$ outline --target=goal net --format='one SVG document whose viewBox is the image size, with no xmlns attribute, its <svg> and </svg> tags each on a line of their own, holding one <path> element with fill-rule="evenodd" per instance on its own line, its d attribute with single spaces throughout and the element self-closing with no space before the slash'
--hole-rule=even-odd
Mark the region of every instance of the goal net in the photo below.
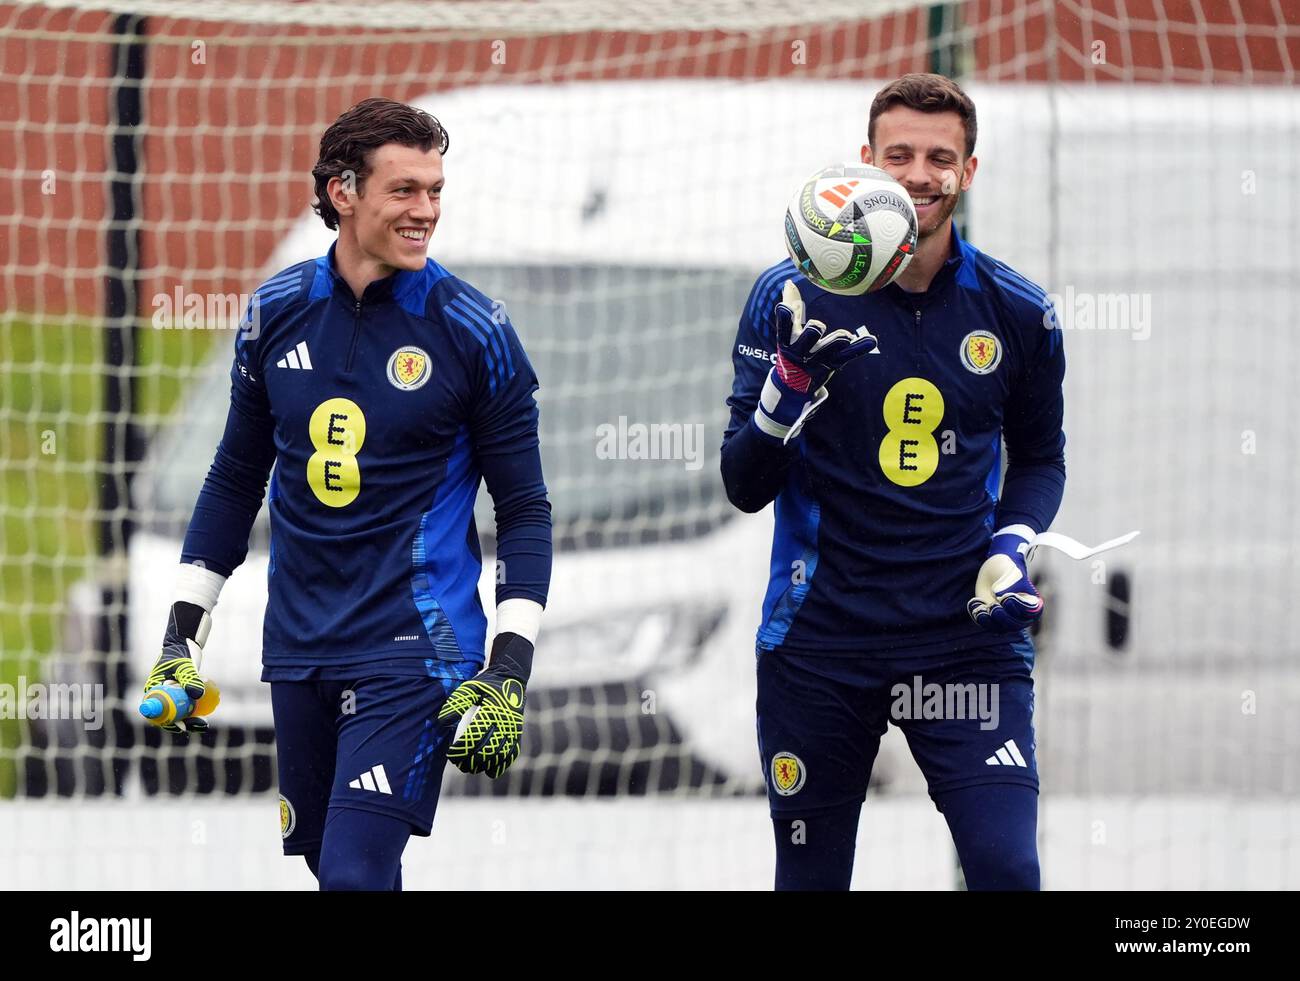
<svg viewBox="0 0 1300 981">
<path fill-rule="evenodd" d="M 497 783 L 448 771 L 434 837 L 407 850 L 409 886 L 466 885 L 767 888 L 773 855 L 754 730 L 754 636 L 768 568 L 772 515 L 741 515 L 728 504 L 717 472 L 737 319 L 755 275 L 784 254 L 778 219 L 797 181 L 824 164 L 857 157 L 874 91 L 904 71 L 939 71 L 959 79 L 978 105 L 980 170 L 959 216 L 968 239 L 1052 292 L 1065 340 L 1069 482 L 1056 529 L 1092 544 L 1140 528 L 1136 543 L 1081 564 L 1048 554 L 1034 561 L 1048 604 L 1035 666 L 1044 884 L 1050 888 L 1295 888 L 1300 882 L 1300 649 L 1287 614 L 1298 589 L 1300 434 L 1289 396 L 1300 358 L 1290 320 L 1299 303 L 1300 10 L 1277 0 L 730 1 L 534 2 L 56 0 L 0 5 L 0 158 L 6 170 L 0 315 L 0 851 L 18 886 L 151 887 L 149 854 L 172 848 L 212 887 L 308 887 L 302 863 L 274 862 L 276 782 L 268 690 L 258 681 L 267 551 L 266 513 L 218 608 L 204 666 L 224 690 L 212 735 L 177 743 L 141 723 L 134 704 L 160 638 L 185 525 L 223 426 L 240 299 L 278 268 L 325 251 L 332 237 L 311 212 L 311 170 L 322 130 L 357 100 L 381 94 L 434 112 L 451 134 L 443 215 L 429 254 L 506 306 L 541 379 L 543 461 L 555 517 L 555 574 L 530 691 L 524 757 Z M 951 889 L 958 881 L 945 827 L 898 732 L 885 737 L 862 820 L 856 885 Z M 485 608 L 492 609 L 492 508 L 481 495 Z"/>
</svg>

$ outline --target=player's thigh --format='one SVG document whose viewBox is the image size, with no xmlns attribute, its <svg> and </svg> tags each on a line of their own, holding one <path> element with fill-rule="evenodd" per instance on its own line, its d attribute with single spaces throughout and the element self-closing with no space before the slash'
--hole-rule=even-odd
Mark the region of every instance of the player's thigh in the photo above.
<svg viewBox="0 0 1300 981">
<path fill-rule="evenodd" d="M 916 665 L 898 672 L 892 688 L 896 696 L 890 711 L 894 722 L 903 730 L 913 756 L 925 776 L 931 797 L 946 791 L 983 784 L 1010 783 L 1037 788 L 1039 782 L 1033 721 L 1034 697 L 1031 670 L 1033 648 L 1026 642 L 1016 641 L 958 653 L 929 665 Z"/>
<path fill-rule="evenodd" d="M 777 649 L 758 654 L 757 711 L 758 740 L 772 815 L 797 817 L 801 811 L 817 810 L 863 800 L 881 737 L 887 726 L 887 700 L 881 698 L 867 667 L 859 659 Z"/>
<path fill-rule="evenodd" d="M 946 820 L 956 847 L 968 890 L 1036 890 L 1040 888 L 1040 872 L 1037 845 L 1038 790 L 1032 787 L 1010 783 L 989 783 L 948 790 L 935 795 L 935 804 Z"/>
<path fill-rule="evenodd" d="M 437 804 L 448 745 L 455 729 L 437 723 L 437 714 L 455 682 L 437 678 L 379 676 L 362 679 L 350 684 L 345 694 L 350 700 L 341 719 L 330 808 L 355 808 L 405 818 L 415 835 L 429 836 Z"/>
<path fill-rule="evenodd" d="M 305 855 L 319 849 L 323 837 L 328 805 L 334 782 L 341 684 L 326 682 L 277 682 L 270 683 L 275 730 L 282 838 L 285 855 Z"/>
</svg>

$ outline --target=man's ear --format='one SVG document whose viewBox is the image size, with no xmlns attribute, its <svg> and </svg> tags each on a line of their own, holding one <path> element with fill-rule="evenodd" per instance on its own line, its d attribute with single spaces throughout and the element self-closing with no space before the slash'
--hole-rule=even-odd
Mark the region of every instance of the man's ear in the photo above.
<svg viewBox="0 0 1300 981">
<path fill-rule="evenodd" d="M 860 158 L 862 163 L 868 165 L 873 165 L 873 156 L 872 151 L 869 145 L 865 144 L 861 147 Z"/>
<path fill-rule="evenodd" d="M 978 160 L 975 156 L 971 156 L 967 161 L 963 169 L 961 188 L 963 192 L 969 189 L 973 181 L 974 175 L 978 166 Z"/>
<path fill-rule="evenodd" d="M 340 216 L 351 216 L 354 210 L 354 200 L 356 192 L 355 179 L 349 174 L 346 178 L 338 176 L 331 177 L 327 184 L 327 191 L 332 205 Z"/>
</svg>

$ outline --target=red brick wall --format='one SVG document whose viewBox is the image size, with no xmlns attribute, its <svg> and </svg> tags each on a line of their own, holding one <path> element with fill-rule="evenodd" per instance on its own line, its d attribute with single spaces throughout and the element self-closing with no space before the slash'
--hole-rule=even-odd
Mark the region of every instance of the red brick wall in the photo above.
<svg viewBox="0 0 1300 981">
<path fill-rule="evenodd" d="M 172 289 L 182 274 L 187 291 L 246 291 L 278 240 L 311 201 L 310 173 L 320 133 L 340 111 L 369 94 L 409 99 L 455 85 L 610 78 L 807 76 L 880 78 L 929 67 L 926 12 L 915 11 L 838 28 L 809 26 L 744 37 L 714 32 L 508 37 L 506 64 L 494 64 L 492 39 L 465 40 L 407 30 L 359 35 L 353 30 L 267 27 L 154 18 L 149 25 L 142 258 L 147 275 L 141 295 Z M 107 102 L 111 20 L 107 15 L 0 4 L 0 166 L 14 178 L 0 183 L 1 303 L 6 310 L 96 315 L 102 307 Z M 974 38 L 972 76 L 989 80 L 1099 82 L 1125 81 L 1295 84 L 1300 63 L 1300 2 L 1260 0 L 1058 0 L 1052 21 L 1044 4 L 1011 0 L 970 0 L 961 13 Z M 40 174 L 50 169 L 57 178 L 57 194 L 42 194 Z M 790 55 L 792 40 L 806 41 L 806 61 L 795 65 Z M 205 64 L 194 64 L 191 44 L 203 40 Z M 1091 46 L 1105 43 L 1105 62 L 1094 63 Z M 1048 36 L 1055 31 L 1057 58 L 1049 64 Z"/>
</svg>

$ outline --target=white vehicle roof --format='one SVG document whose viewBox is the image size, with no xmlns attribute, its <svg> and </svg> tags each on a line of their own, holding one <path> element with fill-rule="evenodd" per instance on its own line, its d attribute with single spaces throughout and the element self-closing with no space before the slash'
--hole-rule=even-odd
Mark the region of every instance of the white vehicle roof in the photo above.
<svg viewBox="0 0 1300 981">
<path fill-rule="evenodd" d="M 785 207 L 801 180 L 828 163 L 855 159 L 864 137 L 872 83 L 660 81 L 648 82 L 589 82 L 544 86 L 489 86 L 431 95 L 414 103 L 437 116 L 450 133 L 442 216 L 429 255 L 453 268 L 455 263 L 553 264 L 595 261 L 631 265 L 764 267 L 784 256 L 782 220 Z M 272 264 L 277 268 L 324 253 L 335 236 L 310 212 L 279 249 Z M 810 107 L 856 105 L 861 112 L 820 113 L 815 126 L 800 125 Z"/>
</svg>

